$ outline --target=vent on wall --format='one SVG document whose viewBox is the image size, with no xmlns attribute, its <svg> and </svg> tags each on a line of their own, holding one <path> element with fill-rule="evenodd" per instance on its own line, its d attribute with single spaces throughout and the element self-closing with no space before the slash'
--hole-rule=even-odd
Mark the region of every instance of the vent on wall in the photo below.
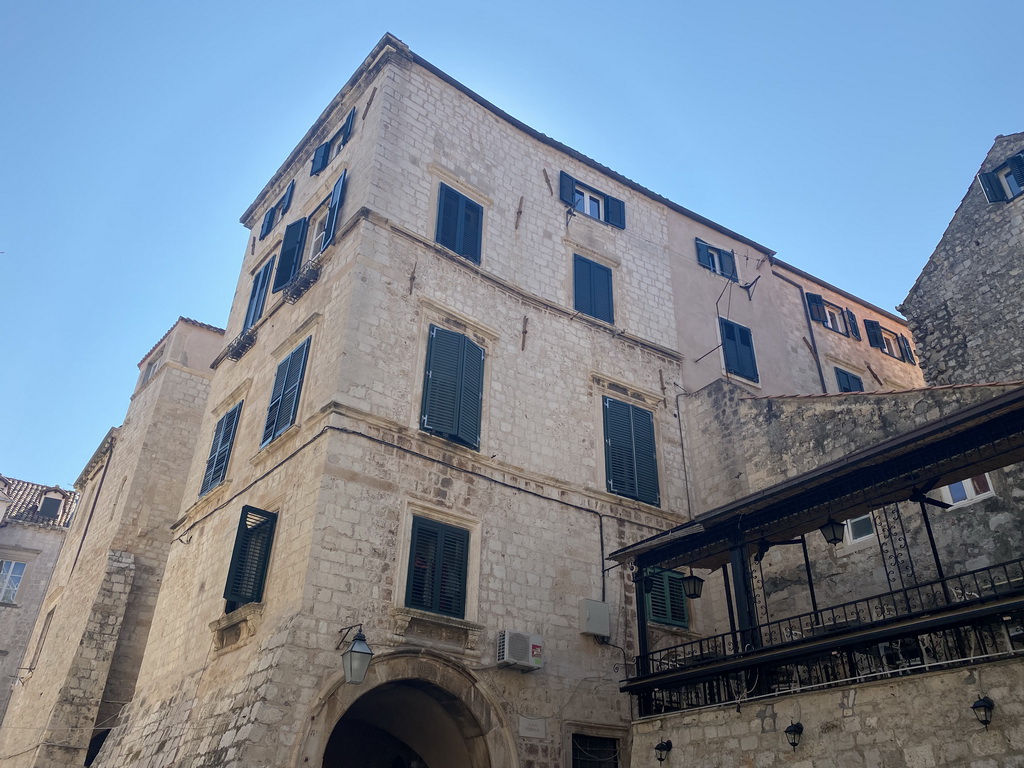
<svg viewBox="0 0 1024 768">
<path fill-rule="evenodd" d="M 497 644 L 497 667 L 509 667 L 529 671 L 541 669 L 543 665 L 543 642 L 540 636 L 509 630 L 504 630 L 498 633 Z"/>
</svg>

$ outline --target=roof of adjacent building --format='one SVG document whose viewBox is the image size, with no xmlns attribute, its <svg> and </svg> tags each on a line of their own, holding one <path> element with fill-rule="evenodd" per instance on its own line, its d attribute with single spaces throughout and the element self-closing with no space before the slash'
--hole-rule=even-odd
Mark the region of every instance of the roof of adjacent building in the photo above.
<svg viewBox="0 0 1024 768">
<path fill-rule="evenodd" d="M 178 320 L 173 324 L 147 352 L 140 360 L 138 364 L 140 366 L 167 338 L 174 329 L 180 323 L 185 323 L 203 329 L 213 331 L 222 335 L 226 332 L 224 329 L 183 316 L 179 316 Z"/>
<path fill-rule="evenodd" d="M 78 492 L 65 490 L 57 486 L 47 486 L 0 475 L 0 498 L 7 497 L 11 502 L 0 524 L 6 524 L 10 522 L 22 522 L 64 528 L 69 526 L 79 499 Z M 51 491 L 63 498 L 55 514 L 43 514 L 42 509 L 42 500 Z"/>
</svg>

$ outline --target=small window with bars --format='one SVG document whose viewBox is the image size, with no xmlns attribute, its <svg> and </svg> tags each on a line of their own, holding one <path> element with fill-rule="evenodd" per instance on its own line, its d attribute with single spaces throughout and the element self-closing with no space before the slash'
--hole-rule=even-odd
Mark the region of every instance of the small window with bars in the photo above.
<svg viewBox="0 0 1024 768">
<path fill-rule="evenodd" d="M 571 745 L 572 751 L 571 762 L 572 768 L 618 768 L 619 762 L 619 740 L 615 738 L 605 737 L 573 732 Z"/>
</svg>

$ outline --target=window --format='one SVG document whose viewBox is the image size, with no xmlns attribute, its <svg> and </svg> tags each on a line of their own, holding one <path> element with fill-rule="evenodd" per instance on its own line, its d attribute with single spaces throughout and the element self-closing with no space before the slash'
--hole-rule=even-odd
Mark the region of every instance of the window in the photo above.
<svg viewBox="0 0 1024 768">
<path fill-rule="evenodd" d="M 314 151 L 311 167 L 310 176 L 317 175 L 326 168 L 332 157 L 336 156 L 349 140 L 354 126 L 356 111 L 354 106 L 348 114 L 345 121 L 341 127 L 330 140 L 318 146 Z"/>
<path fill-rule="evenodd" d="M 468 561 L 469 531 L 422 517 L 414 517 L 413 521 L 406 595 L 406 606 L 457 618 L 464 618 Z"/>
<path fill-rule="evenodd" d="M 217 423 L 199 495 L 203 496 L 210 490 L 220 484 L 224 480 L 238 421 L 243 403 L 239 402 L 236 406 L 223 416 Z"/>
<path fill-rule="evenodd" d="M 873 522 L 871 513 L 847 520 L 846 523 L 846 542 L 851 543 L 866 539 L 874 534 Z"/>
<path fill-rule="evenodd" d="M 273 256 L 254 276 L 252 287 L 242 330 L 245 331 L 252 327 L 262 316 L 275 260 Z"/>
<path fill-rule="evenodd" d="M 39 517 L 56 520 L 59 516 L 62 505 L 64 501 L 62 497 L 48 496 L 42 499 L 39 511 Z"/>
<path fill-rule="evenodd" d="M 421 411 L 421 429 L 475 449 L 479 448 L 482 411 L 483 379 L 485 350 L 464 335 L 432 325 L 429 336 Z"/>
<path fill-rule="evenodd" d="M 976 500 L 994 495 L 989 477 L 987 473 L 954 483 L 942 489 L 943 493 L 947 498 L 949 503 L 955 506 L 972 502 Z"/>
<path fill-rule="evenodd" d="M 572 768 L 618 768 L 619 749 L 618 751 L 618 739 L 578 733 L 572 733 Z"/>
<path fill-rule="evenodd" d="M 878 348 L 887 355 L 911 364 L 916 364 L 910 342 L 905 336 L 898 334 L 880 326 L 878 322 L 870 320 L 864 320 L 864 324 L 870 346 Z"/>
<path fill-rule="evenodd" d="M 293 278 L 301 265 L 301 261 L 307 232 L 308 220 L 303 218 L 288 225 L 285 231 L 278 263 L 277 271 L 273 285 L 273 292 L 275 293 L 283 289 Z"/>
<path fill-rule="evenodd" d="M 607 490 L 612 493 L 656 506 L 660 505 L 659 483 L 653 417 L 652 412 L 634 405 L 616 400 L 606 396 L 603 400 L 604 410 L 605 457 Z"/>
<path fill-rule="evenodd" d="M 238 526 L 223 597 L 227 600 L 225 612 L 230 613 L 245 604 L 262 601 L 265 582 L 277 518 L 276 514 L 247 505 L 243 507 Z"/>
<path fill-rule="evenodd" d="M 686 628 L 688 624 L 686 597 L 683 588 L 683 574 L 675 571 L 664 570 L 650 577 L 650 590 L 646 594 L 648 619 L 655 622 Z"/>
<path fill-rule="evenodd" d="M 725 368 L 727 372 L 747 379 L 753 382 L 759 381 L 751 334 L 750 329 L 723 318 L 719 318 L 720 329 Z"/>
<path fill-rule="evenodd" d="M 26 568 L 26 563 L 9 560 L 0 560 L 0 603 L 14 603 L 21 582 Z"/>
<path fill-rule="evenodd" d="M 164 348 L 161 348 L 155 352 L 148 363 L 143 375 L 141 385 L 145 385 L 152 378 L 162 361 L 162 356 L 164 352 Z"/>
<path fill-rule="evenodd" d="M 614 323 L 612 288 L 612 272 L 610 268 L 578 255 L 574 255 L 574 307 L 577 311 L 608 323 Z"/>
<path fill-rule="evenodd" d="M 861 337 L 856 316 L 852 311 L 826 301 L 819 294 L 807 293 L 806 297 L 808 308 L 812 321 L 819 322 L 827 328 L 843 335 L 851 336 L 859 341 Z"/>
<path fill-rule="evenodd" d="M 621 229 L 625 229 L 625 210 L 623 201 L 600 192 L 579 182 L 564 171 L 560 175 L 560 198 L 565 204 L 591 218 L 603 221 Z"/>
<path fill-rule="evenodd" d="M 1002 201 L 1009 201 L 1021 195 L 1024 190 L 1024 153 L 1020 153 L 1008 159 L 1006 163 L 992 172 L 979 174 L 979 180 L 989 203 L 994 203 Z"/>
<path fill-rule="evenodd" d="M 261 447 L 266 445 L 277 437 L 295 422 L 304 375 L 304 371 L 311 339 L 307 339 L 279 364 L 276 374 L 261 443 Z"/>
<path fill-rule="evenodd" d="M 839 393 L 852 392 L 860 392 L 864 391 L 862 379 L 858 376 L 837 367 L 834 368 Z"/>
<path fill-rule="evenodd" d="M 272 231 L 276 223 L 278 215 L 282 217 L 289 210 L 294 191 L 295 182 L 293 178 L 280 200 L 266 212 L 262 224 L 259 238 L 262 242 Z"/>
<path fill-rule="evenodd" d="M 462 256 L 475 264 L 479 264 L 481 255 L 483 207 L 442 182 L 439 188 L 439 203 L 435 239 L 437 243 Z"/>
<path fill-rule="evenodd" d="M 696 242 L 698 263 L 710 271 L 734 281 L 739 281 L 734 253 L 721 248 L 713 247 L 697 237 Z"/>
</svg>

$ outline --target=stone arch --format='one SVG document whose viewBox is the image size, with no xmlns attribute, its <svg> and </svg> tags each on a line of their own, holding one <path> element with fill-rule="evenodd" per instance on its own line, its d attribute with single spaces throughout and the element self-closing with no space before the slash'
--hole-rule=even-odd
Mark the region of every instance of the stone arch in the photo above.
<svg viewBox="0 0 1024 768">
<path fill-rule="evenodd" d="M 439 654 L 422 650 L 395 652 L 375 657 L 362 684 L 347 685 L 340 671 L 331 677 L 309 709 L 292 764 L 295 768 L 333 768 L 344 763 L 324 763 L 325 758 L 353 743 L 355 729 L 383 745 L 392 744 L 394 753 L 405 758 L 404 765 L 415 765 L 417 758 L 429 768 L 440 768 L 445 765 L 468 768 L 518 768 L 518 760 L 512 732 L 503 714 L 479 681 L 468 669 Z M 443 762 L 437 758 L 441 751 L 446 751 Z M 415 718 L 402 717 L 415 712 Z"/>
</svg>

